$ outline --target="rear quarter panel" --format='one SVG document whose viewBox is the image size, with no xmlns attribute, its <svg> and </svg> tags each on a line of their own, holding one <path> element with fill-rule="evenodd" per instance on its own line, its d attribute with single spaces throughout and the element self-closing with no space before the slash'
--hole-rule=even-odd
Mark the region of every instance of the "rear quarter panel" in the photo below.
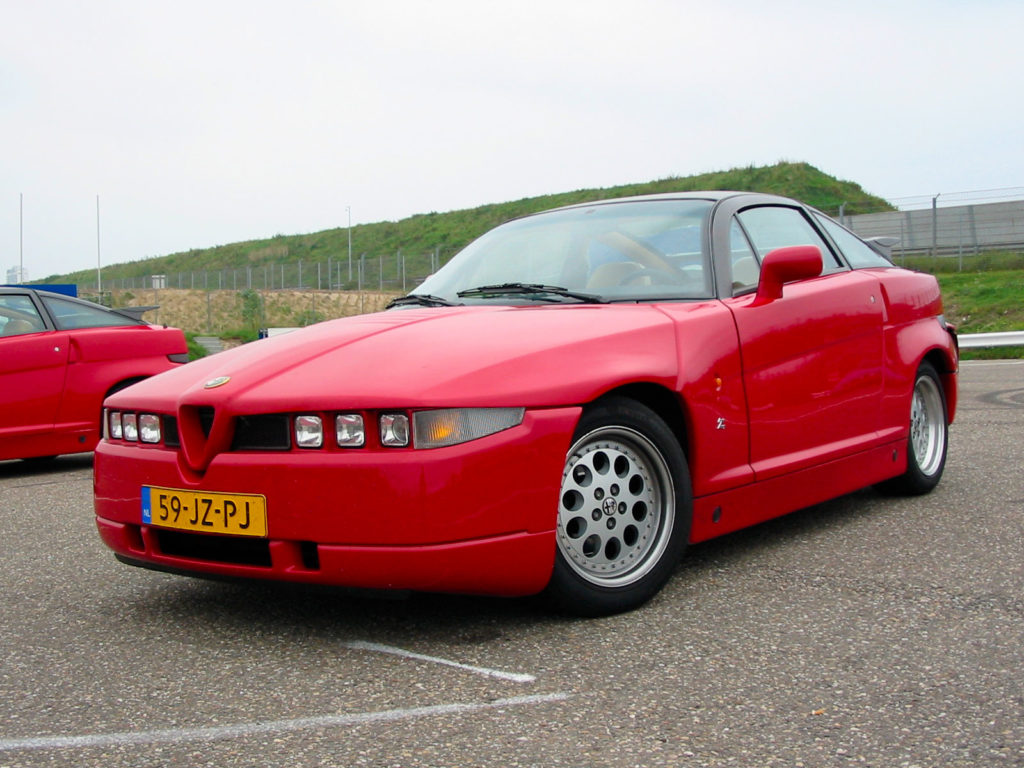
<svg viewBox="0 0 1024 768">
<path fill-rule="evenodd" d="M 882 423 L 887 430 L 903 432 L 907 429 L 908 402 L 918 367 L 926 357 L 933 362 L 943 381 L 947 403 L 949 422 L 954 420 L 958 397 L 956 373 L 958 369 L 958 353 L 953 337 L 939 320 L 943 311 L 942 299 L 937 280 L 931 275 L 900 269 L 873 270 L 879 278 L 886 312 L 884 345 L 886 380 L 884 390 Z"/>
<path fill-rule="evenodd" d="M 127 327 L 89 328 L 70 332 L 70 354 L 63 397 L 57 420 L 58 427 L 99 423 L 103 399 L 114 386 L 125 381 L 152 376 L 181 365 L 168 360 L 168 355 L 188 353 L 183 331 L 173 328 L 159 328 L 148 326 Z"/>
</svg>

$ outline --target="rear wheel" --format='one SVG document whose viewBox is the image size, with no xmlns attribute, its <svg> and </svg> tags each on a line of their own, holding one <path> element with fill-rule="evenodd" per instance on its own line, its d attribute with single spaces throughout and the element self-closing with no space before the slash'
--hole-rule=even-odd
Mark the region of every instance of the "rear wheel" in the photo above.
<svg viewBox="0 0 1024 768">
<path fill-rule="evenodd" d="M 642 404 L 623 398 L 609 398 L 585 412 L 578 426 L 564 466 L 558 515 L 556 561 L 548 593 L 561 608 L 580 615 L 603 615 L 631 609 L 648 600 L 663 586 L 680 560 L 688 539 L 692 504 L 688 471 L 683 453 L 673 433 L 655 413 Z"/>
<path fill-rule="evenodd" d="M 887 492 L 910 495 L 916 495 L 929 492 L 939 483 L 944 470 L 948 441 L 948 420 L 945 395 L 940 379 L 934 367 L 929 362 L 922 362 L 918 370 L 911 399 L 909 419 L 909 433 L 907 449 L 907 468 L 904 474 L 883 483 L 880 487 Z"/>
</svg>

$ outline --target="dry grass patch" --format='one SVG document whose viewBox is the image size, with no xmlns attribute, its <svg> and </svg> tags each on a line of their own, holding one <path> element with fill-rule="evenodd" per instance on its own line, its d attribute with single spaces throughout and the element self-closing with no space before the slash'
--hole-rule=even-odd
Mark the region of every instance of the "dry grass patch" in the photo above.
<svg viewBox="0 0 1024 768">
<path fill-rule="evenodd" d="M 233 290 L 147 289 L 132 291 L 115 291 L 112 298 L 113 306 L 155 306 L 159 308 L 145 312 L 144 317 L 150 323 L 171 325 L 193 333 L 217 335 L 244 327 L 242 292 Z M 398 293 L 274 290 L 270 291 L 254 291 L 260 298 L 261 306 L 260 327 L 271 327 L 301 325 L 316 320 L 323 320 L 381 311 Z"/>
</svg>

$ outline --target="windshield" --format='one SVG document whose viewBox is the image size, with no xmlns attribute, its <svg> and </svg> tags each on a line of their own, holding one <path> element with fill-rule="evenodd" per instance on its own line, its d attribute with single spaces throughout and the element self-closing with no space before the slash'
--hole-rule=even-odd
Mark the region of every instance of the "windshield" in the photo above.
<svg viewBox="0 0 1024 768">
<path fill-rule="evenodd" d="M 711 279 L 704 239 L 704 222 L 713 203 L 705 200 L 650 200 L 588 205 L 531 216 L 504 224 L 477 239 L 413 291 L 457 303 L 527 301 L 541 294 L 522 290 L 524 285 L 561 289 L 565 300 L 577 299 L 576 294 L 584 294 L 606 300 L 648 300 L 658 298 L 706 298 L 711 296 Z M 492 289 L 510 285 L 518 287 L 504 292 Z M 546 292 L 546 300 L 557 299 L 557 294 Z M 483 287 L 492 287 L 490 291 L 476 291 Z"/>
</svg>

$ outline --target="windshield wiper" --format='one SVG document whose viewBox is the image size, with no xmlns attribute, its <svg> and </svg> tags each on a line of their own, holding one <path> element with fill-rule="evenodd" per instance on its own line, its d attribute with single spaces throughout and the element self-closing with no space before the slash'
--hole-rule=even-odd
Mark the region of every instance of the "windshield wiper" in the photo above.
<svg viewBox="0 0 1024 768">
<path fill-rule="evenodd" d="M 523 296 L 545 301 L 557 301 L 555 297 L 568 298 L 587 303 L 608 303 L 598 295 L 572 291 L 564 287 L 538 284 L 513 282 L 493 285 L 489 285 L 463 290 L 456 293 L 460 298 L 475 297 L 490 297 L 512 295 Z"/>
<path fill-rule="evenodd" d="M 426 294 L 410 294 L 393 299 L 386 307 L 386 309 L 403 306 L 426 306 L 430 307 L 443 306 L 457 306 L 457 304 L 442 297 Z"/>
</svg>

